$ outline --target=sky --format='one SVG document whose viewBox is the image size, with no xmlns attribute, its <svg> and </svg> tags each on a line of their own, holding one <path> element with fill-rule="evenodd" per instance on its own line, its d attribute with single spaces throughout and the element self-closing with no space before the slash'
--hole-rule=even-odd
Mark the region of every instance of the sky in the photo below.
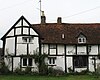
<svg viewBox="0 0 100 80">
<path fill-rule="evenodd" d="M 62 17 L 62 22 L 65 23 L 100 23 L 100 0 L 41 0 L 41 5 L 42 3 L 41 7 L 45 14 L 46 18 L 46 22 L 49 23 L 56 23 L 57 21 L 57 17 Z M 36 24 L 40 23 L 40 0 L 0 0 L 0 38 L 7 32 L 20 17 L 21 16 L 23 15 L 31 24 Z M 2 42 L 0 39 L 0 47 L 2 47 Z"/>
</svg>

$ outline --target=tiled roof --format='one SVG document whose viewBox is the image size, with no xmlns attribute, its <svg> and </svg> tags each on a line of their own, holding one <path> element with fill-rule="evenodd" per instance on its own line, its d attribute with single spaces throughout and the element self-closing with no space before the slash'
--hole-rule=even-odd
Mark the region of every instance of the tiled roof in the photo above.
<svg viewBox="0 0 100 80">
<path fill-rule="evenodd" d="M 84 34 L 87 40 L 86 39 L 86 44 L 100 44 L 100 24 L 98 23 L 94 24 L 96 23 L 90 24 L 74 24 L 60 23 L 62 24 L 54 23 L 47 23 L 43 24 L 33 24 L 32 27 L 38 32 L 42 39 L 41 40 L 42 43 L 51 43 L 56 44 L 54 43 L 61 44 L 78 44 L 78 36 L 80 33 Z M 64 38 L 62 38 L 62 34 L 64 34 Z"/>
</svg>

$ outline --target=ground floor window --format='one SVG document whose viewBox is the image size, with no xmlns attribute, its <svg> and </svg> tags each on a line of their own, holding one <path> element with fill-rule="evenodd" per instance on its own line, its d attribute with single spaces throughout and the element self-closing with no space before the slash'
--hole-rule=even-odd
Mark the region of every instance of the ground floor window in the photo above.
<svg viewBox="0 0 100 80">
<path fill-rule="evenodd" d="M 55 65 L 56 63 L 56 57 L 49 57 L 48 60 L 48 64 L 51 65 Z"/>
<path fill-rule="evenodd" d="M 32 58 L 23 58 L 22 61 L 22 65 L 25 66 L 32 66 Z"/>
<path fill-rule="evenodd" d="M 87 59 L 88 59 L 87 56 L 78 56 L 74 57 L 74 64 L 75 68 L 83 68 L 87 67 L 88 64 Z"/>
</svg>

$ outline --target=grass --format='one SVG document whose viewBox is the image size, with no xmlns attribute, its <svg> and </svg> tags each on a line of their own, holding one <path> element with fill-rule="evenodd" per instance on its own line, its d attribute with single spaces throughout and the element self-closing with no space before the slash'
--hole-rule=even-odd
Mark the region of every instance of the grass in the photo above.
<svg viewBox="0 0 100 80">
<path fill-rule="evenodd" d="M 23 75 L 0 75 L 0 80 L 100 80 L 100 77 L 97 78 L 96 76 L 84 75 L 73 75 L 61 76 L 57 77 L 49 76 L 37 76 Z"/>
</svg>

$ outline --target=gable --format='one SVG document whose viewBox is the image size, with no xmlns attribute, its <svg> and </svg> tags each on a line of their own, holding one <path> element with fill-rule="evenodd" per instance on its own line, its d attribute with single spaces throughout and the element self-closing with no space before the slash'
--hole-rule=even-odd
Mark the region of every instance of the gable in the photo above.
<svg viewBox="0 0 100 80">
<path fill-rule="evenodd" d="M 33 35 L 38 36 L 38 33 L 32 28 L 30 23 L 26 20 L 24 16 L 21 16 L 18 20 L 8 31 L 1 39 L 3 40 L 4 39 L 7 37 L 11 37 L 21 35 Z"/>
</svg>

